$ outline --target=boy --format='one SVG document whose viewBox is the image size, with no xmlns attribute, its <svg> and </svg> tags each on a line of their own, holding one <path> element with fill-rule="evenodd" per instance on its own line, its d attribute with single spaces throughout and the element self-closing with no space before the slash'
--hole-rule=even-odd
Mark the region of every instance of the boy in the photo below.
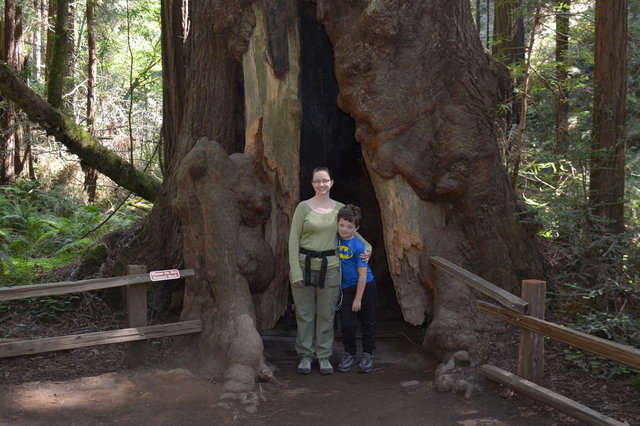
<svg viewBox="0 0 640 426">
<path fill-rule="evenodd" d="M 360 254 L 365 251 L 365 247 L 359 238 L 354 238 L 362 217 L 361 210 L 358 206 L 350 204 L 341 208 L 338 214 L 338 255 L 340 259 L 342 271 L 342 279 L 341 284 L 343 295 L 341 310 L 343 337 L 345 353 L 337 369 L 341 372 L 348 372 L 356 363 L 356 335 L 358 318 L 361 322 L 363 351 L 359 365 L 359 371 L 365 373 L 372 371 L 373 367 L 373 358 L 372 353 L 375 348 L 375 333 L 376 287 L 373 275 L 368 264 L 360 259 Z"/>
</svg>

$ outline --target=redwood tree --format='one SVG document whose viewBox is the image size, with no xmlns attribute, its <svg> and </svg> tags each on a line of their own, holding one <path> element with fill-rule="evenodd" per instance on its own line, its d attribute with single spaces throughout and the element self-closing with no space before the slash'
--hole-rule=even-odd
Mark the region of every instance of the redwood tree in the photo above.
<svg viewBox="0 0 640 426">
<path fill-rule="evenodd" d="M 294 0 L 213 0 L 166 2 L 162 4 L 164 87 L 164 127 L 166 180 L 139 238 L 122 253 L 121 262 L 140 262 L 155 270 L 182 266 L 196 270 L 185 286 L 181 317 L 203 319 L 203 333 L 181 340 L 181 346 L 205 375 L 222 378 L 228 394 L 255 403 L 254 379 L 272 375 L 265 362 L 258 330 L 272 327 L 285 310 L 288 290 L 286 244 L 290 220 L 301 190 L 306 164 L 321 161 L 327 152 L 349 153 L 342 164 L 352 172 L 360 160 L 366 167 L 354 174 L 358 185 L 351 191 L 369 205 L 368 215 L 379 213 L 384 241 L 373 253 L 384 252 L 399 304 L 406 322 L 429 325 L 424 344 L 441 357 L 458 350 L 473 350 L 479 338 L 472 293 L 464 284 L 430 267 L 429 256 L 440 255 L 509 290 L 517 291 L 519 277 L 538 278 L 542 276 L 537 249 L 516 218 L 516 204 L 499 157 L 494 127 L 497 86 L 475 29 L 468 0 L 423 0 L 410 3 L 328 0 L 314 2 Z M 300 136 L 307 123 L 318 119 L 318 102 L 304 103 L 308 93 L 300 82 L 309 77 L 301 71 L 305 53 L 316 58 L 320 53 L 335 75 L 320 77 L 316 94 L 324 104 L 336 104 L 329 79 L 337 83 L 337 105 L 351 116 L 352 134 L 320 140 L 322 155 L 307 154 L 315 135 Z M 304 24 L 323 34 L 327 42 L 304 40 Z M 329 131 L 343 117 L 320 122 L 317 132 Z M 304 52 L 322 44 L 327 50 Z M 355 134 L 353 151 L 348 145 Z"/>
<path fill-rule="evenodd" d="M 614 0 L 608 1 L 596 0 L 594 91 L 594 138 L 591 156 L 590 173 L 589 201 L 591 212 L 602 220 L 604 230 L 618 235 L 624 231 L 624 177 L 626 142 L 625 124 L 626 112 L 627 66 L 627 18 L 628 0 Z"/>
<path fill-rule="evenodd" d="M 26 150 L 23 146 L 24 133 L 18 117 L 18 111 L 13 102 L 0 96 L 0 101 L 5 101 L 4 108 L 0 108 L 0 185 L 14 180 L 21 174 L 23 166 L 22 152 Z M 0 39 L 4 43 L 0 44 L 0 58 L 17 71 L 21 71 L 24 63 L 22 20 L 22 7 L 14 0 L 4 0 L 4 25 L 0 26 L 4 33 Z"/>
<path fill-rule="evenodd" d="M 555 19 L 556 23 L 555 32 L 555 57 L 556 79 L 556 111 L 555 120 L 556 142 L 556 151 L 561 152 L 566 149 L 568 126 L 569 109 L 568 96 L 568 71 L 567 56 L 569 44 L 569 34 L 570 14 L 571 0 L 557 0 L 555 10 Z"/>
<path fill-rule="evenodd" d="M 477 339 L 471 292 L 461 283 L 430 268 L 429 256 L 441 255 L 516 293 L 518 276 L 542 277 L 535 247 L 516 219 L 515 201 L 499 158 L 494 128 L 496 85 L 473 24 L 468 1 L 421 1 L 408 8 L 378 3 L 331 1 L 318 2 L 316 15 L 325 28 L 334 50 L 335 74 L 339 88 L 338 105 L 355 119 L 356 133 L 380 209 L 388 264 L 405 320 L 416 325 L 431 319 L 425 345 L 441 355 L 460 349 L 473 349 Z M 235 355 L 239 341 L 219 339 L 221 335 L 232 336 L 234 327 L 245 333 L 254 326 L 271 328 L 286 304 L 286 256 L 277 255 L 269 282 L 255 282 L 256 274 L 238 269 L 248 258 L 259 267 L 280 250 L 288 232 L 288 222 L 297 198 L 301 140 L 296 140 L 299 117 L 297 19 L 291 8 L 275 8 L 276 2 L 262 2 L 215 1 L 189 5 L 189 14 L 180 9 L 186 4 L 164 3 L 163 13 L 165 72 L 165 124 L 168 182 L 150 220 L 153 230 L 145 247 L 173 247 L 163 258 L 177 263 L 182 259 L 172 227 L 178 226 L 167 206 L 172 205 L 182 227 L 185 267 L 194 267 L 197 276 L 186 283 L 183 317 L 206 317 L 204 333 L 191 340 L 190 353 L 199 354 L 200 365 L 210 372 L 232 371 L 232 388 L 250 389 L 249 370 L 265 373 L 254 349 L 247 358 L 227 356 L 230 349 Z M 208 190 L 209 170 L 230 170 L 218 144 L 229 154 L 244 149 L 247 162 L 254 164 L 247 176 L 253 173 L 266 188 L 271 209 L 258 202 L 260 186 L 250 187 L 222 172 L 215 172 L 218 181 Z M 229 250 L 224 236 L 213 237 L 218 221 L 230 235 L 244 234 L 235 262 L 207 260 Z M 238 305 L 232 313 L 222 302 L 240 286 L 250 288 L 255 304 Z M 263 213 L 264 224 L 256 226 L 237 220 L 248 206 Z M 237 198 L 207 202 L 202 192 L 224 189 Z M 271 248 L 252 253 L 247 252 L 247 245 Z M 249 332 L 250 346 L 262 344 Z M 267 312 L 258 308 L 266 302 L 272 308 Z M 211 144 L 216 154 L 203 155 Z M 236 126 L 246 117 L 245 130 Z M 184 167 L 196 169 L 185 175 Z M 202 154 L 188 154 L 193 148 Z"/>
</svg>

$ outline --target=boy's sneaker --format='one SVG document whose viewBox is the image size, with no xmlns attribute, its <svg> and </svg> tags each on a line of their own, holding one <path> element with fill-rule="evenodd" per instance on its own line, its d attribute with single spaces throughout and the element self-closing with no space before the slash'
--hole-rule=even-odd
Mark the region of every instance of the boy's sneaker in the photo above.
<svg viewBox="0 0 640 426">
<path fill-rule="evenodd" d="M 319 362 L 320 373 L 324 375 L 329 375 L 333 373 L 333 367 L 330 362 L 328 358 L 322 358 L 318 360 Z"/>
<path fill-rule="evenodd" d="M 359 366 L 359 372 L 366 373 L 368 373 L 372 371 L 373 367 L 373 358 L 372 354 L 363 351 Z"/>
<path fill-rule="evenodd" d="M 311 359 L 309 358 L 303 357 L 298 365 L 297 369 L 297 373 L 303 375 L 309 375 L 311 372 Z"/>
<path fill-rule="evenodd" d="M 339 372 L 347 372 L 356 364 L 357 360 L 356 356 L 352 354 L 346 353 L 345 352 L 342 359 L 337 368 Z"/>
</svg>

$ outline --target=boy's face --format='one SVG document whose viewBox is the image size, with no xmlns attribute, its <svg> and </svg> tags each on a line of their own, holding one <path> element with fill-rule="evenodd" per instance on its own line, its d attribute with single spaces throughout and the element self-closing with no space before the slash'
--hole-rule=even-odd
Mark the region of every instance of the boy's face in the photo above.
<svg viewBox="0 0 640 426">
<path fill-rule="evenodd" d="M 358 228 L 351 222 L 340 217 L 338 225 L 338 232 L 341 238 L 348 240 L 353 238 Z"/>
</svg>

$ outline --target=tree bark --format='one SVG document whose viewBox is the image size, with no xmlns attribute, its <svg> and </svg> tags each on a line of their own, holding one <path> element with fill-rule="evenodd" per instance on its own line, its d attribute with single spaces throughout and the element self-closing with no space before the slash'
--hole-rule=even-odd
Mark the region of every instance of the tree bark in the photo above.
<svg viewBox="0 0 640 426">
<path fill-rule="evenodd" d="M 54 30 L 56 18 L 57 0 L 48 0 L 47 15 L 47 24 L 48 22 L 46 33 L 45 62 L 44 60 L 45 76 L 45 81 L 48 87 L 48 82 L 51 69 L 51 63 L 52 59 L 55 40 L 55 34 Z"/>
<path fill-rule="evenodd" d="M 56 8 L 55 33 L 51 60 L 47 84 L 47 99 L 50 105 L 56 109 L 63 109 L 70 113 L 72 103 L 68 100 L 63 107 L 63 99 L 65 92 L 71 88 L 70 77 L 71 79 L 71 70 L 70 66 L 73 47 L 73 21 L 74 17 L 71 12 L 73 0 L 56 0 Z"/>
<path fill-rule="evenodd" d="M 13 181 L 21 174 L 23 166 L 22 158 L 24 131 L 18 119 L 18 113 L 13 102 L 7 100 L 4 110 L 0 112 L 0 184 L 5 184 Z M 21 71 L 23 67 L 23 42 L 22 19 L 22 8 L 13 0 L 5 0 L 4 9 L 3 42 L 0 46 L 0 57 L 17 70 Z M 4 100 L 0 96 L 0 101 Z"/>
<path fill-rule="evenodd" d="M 619 234 L 624 231 L 624 176 L 626 144 L 625 121 L 626 117 L 627 65 L 627 18 L 628 0 L 616 0 L 606 1 L 598 0 L 596 4 L 594 90 L 594 137 L 591 158 L 589 198 L 591 213 L 602 219 L 603 231 Z"/>
<path fill-rule="evenodd" d="M 534 243 L 516 220 L 515 200 L 499 158 L 494 128 L 496 87 L 474 28 L 468 1 L 415 1 L 410 8 L 390 8 L 381 3 L 327 1 L 321 15 L 335 50 L 336 75 L 340 89 L 338 104 L 356 120 L 356 133 L 380 204 L 389 266 L 405 319 L 412 324 L 420 324 L 433 315 L 424 344 L 441 354 L 460 349 L 471 349 L 476 343 L 474 332 L 475 317 L 467 309 L 471 294 L 463 285 L 431 268 L 428 257 L 440 254 L 508 290 L 517 292 L 518 275 L 544 276 Z M 414 78 L 407 78 L 407 69 Z"/>
<path fill-rule="evenodd" d="M 515 43 L 515 29 L 513 17 L 516 3 L 516 0 L 496 0 L 494 7 L 494 22 L 493 35 L 492 56 L 508 65 L 512 65 L 514 61 Z"/>
<path fill-rule="evenodd" d="M 255 176 L 252 162 L 242 154 L 227 155 L 224 149 L 214 141 L 202 138 L 183 160 L 177 170 L 176 184 L 180 188 L 172 202 L 173 209 L 181 221 L 184 231 L 184 254 L 185 266 L 194 269 L 196 276 L 187 282 L 181 320 L 201 319 L 203 323 L 202 333 L 192 341 L 190 353 L 195 354 L 200 372 L 208 377 L 225 377 L 224 389 L 242 399 L 254 389 L 256 375 L 267 379 L 273 374 L 265 363 L 261 338 L 257 331 L 255 312 L 249 288 L 249 279 L 262 279 L 269 282 L 273 276 L 273 259 L 271 249 L 261 236 L 265 219 L 270 216 L 271 202 L 268 192 Z M 228 190 L 237 187 L 243 189 L 238 192 Z"/>
<path fill-rule="evenodd" d="M 171 247 L 171 253 L 161 253 L 164 258 L 175 262 L 184 259 L 184 266 L 195 270 L 196 275 L 185 283 L 182 318 L 203 318 L 203 331 L 199 336 L 181 342 L 184 353 L 193 356 L 200 372 L 206 376 L 222 378 L 229 394 L 249 403 L 257 403 L 253 390 L 256 377 L 268 377 L 272 374 L 264 362 L 261 339 L 257 331 L 256 309 L 251 295 L 264 292 L 275 277 L 273 251 L 264 235 L 274 232 L 274 224 L 268 222 L 281 216 L 280 211 L 273 219 L 270 211 L 282 201 L 271 197 L 263 185 L 278 176 L 273 164 L 263 163 L 268 170 L 256 172 L 256 164 L 267 159 L 269 147 L 263 150 L 257 136 L 255 140 L 256 155 L 265 152 L 264 159 L 238 153 L 244 150 L 244 94 L 241 60 L 248 46 L 255 20 L 250 1 L 210 0 L 204 2 L 163 3 L 164 57 L 177 61 L 165 67 L 165 114 L 172 112 L 165 122 L 165 161 L 167 177 L 165 186 L 146 226 L 142 247 L 156 247 L 139 255 L 155 257 L 161 247 Z M 280 296 L 274 296 L 275 305 L 282 311 L 285 303 Z M 260 122 L 271 123 L 270 112 Z M 283 228 L 276 230 L 280 239 Z M 277 313 L 270 313 L 270 322 Z M 264 140 L 271 135 L 266 130 Z"/>
<path fill-rule="evenodd" d="M 65 145 L 70 152 L 77 155 L 89 166 L 95 168 L 121 186 L 150 201 L 154 201 L 160 190 L 161 184 L 158 180 L 137 170 L 118 155 L 99 144 L 86 130 L 76 124 L 72 120 L 50 105 L 36 93 L 5 63 L 0 60 L 0 93 L 12 101 L 28 115 L 29 119 L 43 127 L 47 133 Z"/>
<path fill-rule="evenodd" d="M 89 133 L 94 137 L 96 136 L 95 126 L 96 104 L 96 99 L 95 88 L 97 65 L 95 32 L 94 27 L 94 18 L 95 0 L 87 0 L 86 7 L 87 39 L 88 43 L 87 50 L 88 55 L 87 72 L 87 92 L 86 105 L 87 127 Z M 84 190 L 87 195 L 88 202 L 93 203 L 96 197 L 97 172 L 94 168 L 87 167 L 83 167 L 84 177 Z"/>
<path fill-rule="evenodd" d="M 556 26 L 555 31 L 556 87 L 556 112 L 555 121 L 556 143 L 555 152 L 564 152 L 567 147 L 568 119 L 569 114 L 568 91 L 568 71 L 567 55 L 569 44 L 569 23 L 571 0 L 558 0 L 556 4 L 555 14 Z"/>
<path fill-rule="evenodd" d="M 253 159 L 256 172 L 271 188 L 272 206 L 265 233 L 265 238 L 274 254 L 275 259 L 288 259 L 288 234 L 282 231 L 289 228 L 292 216 L 299 199 L 301 104 L 299 85 L 300 79 L 300 42 L 297 0 L 287 0 L 286 4 L 275 7 L 279 2 L 271 1 L 253 6 L 256 24 L 243 63 L 246 128 L 246 143 L 245 152 Z M 285 311 L 288 294 L 288 276 L 289 270 L 287 262 L 276 262 L 274 276 L 263 291 L 253 290 L 258 326 L 261 330 L 272 327 Z M 277 45 L 278 49 L 271 49 L 271 45 Z M 263 55 L 268 51 L 270 56 Z"/>
</svg>

